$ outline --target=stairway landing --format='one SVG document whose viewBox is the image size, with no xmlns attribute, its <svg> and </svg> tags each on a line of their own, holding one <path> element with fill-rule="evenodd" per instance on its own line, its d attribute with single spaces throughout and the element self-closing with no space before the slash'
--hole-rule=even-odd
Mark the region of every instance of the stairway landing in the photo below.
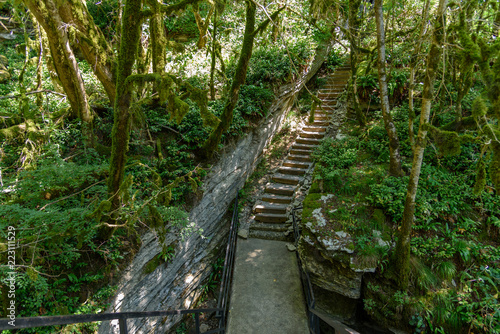
<svg viewBox="0 0 500 334">
<path fill-rule="evenodd" d="M 296 256 L 294 252 L 290 252 L 286 246 L 287 242 L 252 238 L 246 240 L 239 238 L 237 245 L 227 329 L 226 334 L 262 334 L 266 333 L 279 334 L 304 334 L 309 333 L 307 314 Z"/>
</svg>

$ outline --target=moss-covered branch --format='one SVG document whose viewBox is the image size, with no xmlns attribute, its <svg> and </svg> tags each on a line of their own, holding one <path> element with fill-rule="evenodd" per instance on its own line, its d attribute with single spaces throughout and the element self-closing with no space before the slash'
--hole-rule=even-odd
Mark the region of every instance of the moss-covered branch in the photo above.
<svg viewBox="0 0 500 334">
<path fill-rule="evenodd" d="M 280 12 L 284 10 L 286 7 L 285 5 L 277 10 L 272 14 L 271 14 L 269 18 L 263 21 L 257 28 L 254 32 L 254 36 L 258 34 L 263 32 L 271 22 L 272 21 L 274 22 L 278 16 Z"/>
</svg>

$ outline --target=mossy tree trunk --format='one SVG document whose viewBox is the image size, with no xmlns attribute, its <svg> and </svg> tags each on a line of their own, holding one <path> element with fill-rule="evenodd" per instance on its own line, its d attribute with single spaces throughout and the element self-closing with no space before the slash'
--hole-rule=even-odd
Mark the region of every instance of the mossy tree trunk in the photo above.
<svg viewBox="0 0 500 334">
<path fill-rule="evenodd" d="M 126 161 L 126 154 L 128 150 L 130 135 L 130 125 L 131 117 L 130 106 L 132 98 L 132 92 L 131 85 L 126 84 L 126 80 L 132 73 L 132 69 L 136 60 L 138 45 L 140 40 L 142 16 L 141 12 L 142 8 L 142 0 L 126 0 L 122 20 L 120 49 L 118 53 L 116 91 L 116 97 L 114 107 L 114 123 L 112 131 L 112 146 L 110 162 L 110 173 L 108 181 L 108 193 L 112 204 L 111 211 L 120 207 L 122 198 L 119 191 L 123 181 Z"/>
<path fill-rule="evenodd" d="M 414 149 L 415 141 L 414 127 L 415 111 L 414 103 L 415 85 L 416 66 L 419 61 L 419 56 L 425 33 L 425 27 L 427 24 L 427 20 L 429 13 L 430 4 L 430 0 L 426 0 L 422 14 L 422 19 L 420 27 L 419 36 L 415 47 L 414 52 L 410 59 L 409 68 L 409 98 L 409 118 L 408 122 L 409 134 L 409 139 L 412 150 Z"/>
<path fill-rule="evenodd" d="M 375 0 L 375 12 L 377 35 L 378 65 L 379 88 L 384 125 L 389 139 L 390 158 L 389 173 L 390 175 L 399 177 L 403 175 L 401 164 L 400 145 L 396 129 L 391 115 L 389 102 L 386 71 L 385 48 L 385 36 L 382 0 Z"/>
<path fill-rule="evenodd" d="M 202 154 L 206 157 L 210 157 L 216 149 L 221 139 L 223 133 L 228 130 L 232 121 L 234 108 L 235 108 L 238 100 L 239 90 L 245 81 L 249 62 L 252 54 L 254 37 L 255 37 L 255 24 L 256 4 L 249 0 L 246 0 L 246 22 L 243 43 L 236 69 L 232 84 L 230 89 L 228 98 L 221 116 L 221 121 L 215 130 L 210 135 L 202 147 Z"/>
<path fill-rule="evenodd" d="M 215 10 L 215 4 L 212 4 L 206 18 L 203 21 L 203 19 L 199 13 L 199 7 L 198 3 L 194 3 L 192 6 L 192 10 L 194 14 L 196 22 L 199 32 L 200 35 L 197 44 L 198 49 L 201 49 L 205 47 L 207 39 L 208 27 L 211 18 Z"/>
<path fill-rule="evenodd" d="M 163 16 L 160 10 L 160 2 L 157 0 L 148 0 L 149 5 L 153 11 L 153 15 L 150 19 L 150 32 L 151 44 L 152 62 L 153 72 L 162 75 L 165 73 L 166 59 L 166 40 L 164 30 L 163 20 Z M 153 89 L 157 92 L 157 86 Z"/>
<path fill-rule="evenodd" d="M 359 30 L 361 19 L 358 14 L 361 4 L 361 0 L 349 0 L 348 7 L 349 5 L 348 16 L 348 38 L 350 45 L 351 52 L 350 53 L 351 79 L 349 89 L 352 93 L 354 110 L 360 127 L 365 127 L 366 123 L 366 119 L 360 108 L 357 87 L 357 71 L 359 63 L 359 43 L 360 35 Z"/>
<path fill-rule="evenodd" d="M 79 48 L 82 52 L 85 59 L 91 66 L 96 76 L 103 86 L 112 105 L 114 102 L 116 90 L 113 72 L 115 57 L 113 51 L 109 45 L 100 29 L 95 24 L 92 17 L 88 11 L 87 7 L 84 1 L 80 0 L 65 0 L 65 5 L 59 6 L 58 11 L 63 21 L 67 24 L 74 25 L 76 36 L 73 46 Z"/>
<path fill-rule="evenodd" d="M 70 46 L 70 35 L 72 27 L 64 23 L 59 13 L 57 4 L 52 0 L 24 0 L 25 4 L 46 32 L 48 38 L 52 59 L 57 73 L 72 109 L 73 115 L 80 118 L 83 123 L 83 131 L 88 145 L 93 146 L 93 139 L 92 128 L 93 116 L 88 103 L 84 86 L 73 51 Z"/>
<path fill-rule="evenodd" d="M 210 98 L 215 101 L 215 84 L 214 80 L 216 65 L 216 48 L 217 34 L 216 36 L 217 30 L 217 19 L 218 13 L 216 9 L 213 16 L 212 44 L 211 47 L 211 59 L 210 80 L 209 86 L 210 94 Z"/>
<path fill-rule="evenodd" d="M 406 195 L 402 222 L 396 246 L 395 257 L 396 272 L 399 288 L 404 290 L 408 287 L 410 271 L 410 241 L 415 209 L 415 201 L 421 169 L 426 144 L 427 130 L 426 126 L 429 122 L 431 105 L 433 97 L 433 86 L 442 52 L 443 39 L 445 26 L 444 23 L 444 14 L 448 0 L 440 0 L 434 23 L 433 37 L 426 63 L 427 65 L 422 96 L 422 104 L 420 116 L 420 126 L 414 149 L 412 168 Z"/>
</svg>

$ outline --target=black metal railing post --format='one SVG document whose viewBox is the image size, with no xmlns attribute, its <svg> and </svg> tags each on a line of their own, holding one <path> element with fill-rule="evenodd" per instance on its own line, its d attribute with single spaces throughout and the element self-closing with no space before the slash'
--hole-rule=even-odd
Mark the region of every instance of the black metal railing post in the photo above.
<svg viewBox="0 0 500 334">
<path fill-rule="evenodd" d="M 120 334 L 128 334 L 127 321 L 126 319 L 119 319 L 119 326 Z"/>
</svg>

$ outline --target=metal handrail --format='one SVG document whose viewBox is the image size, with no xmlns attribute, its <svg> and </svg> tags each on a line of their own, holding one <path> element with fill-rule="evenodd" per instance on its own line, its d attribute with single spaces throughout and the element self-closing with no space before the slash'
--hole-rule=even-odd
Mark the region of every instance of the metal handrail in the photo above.
<svg viewBox="0 0 500 334">
<path fill-rule="evenodd" d="M 308 320 L 310 332 L 313 334 L 320 334 L 320 330 L 319 319 L 317 315 L 312 311 L 315 307 L 315 299 L 309 274 L 304 270 L 302 264 L 298 251 L 294 253 L 296 253 L 298 266 L 301 274 L 301 279 L 302 285 L 306 300 L 308 308 Z M 300 231 L 297 222 L 295 214 L 296 210 L 302 209 L 302 207 L 296 207 L 292 209 L 292 218 L 294 234 L 294 244 L 297 248 L 300 235 Z"/>
<path fill-rule="evenodd" d="M 216 308 L 210 309 L 179 310 L 159 311 L 131 312 L 123 312 L 96 314 L 69 315 L 57 316 L 43 316 L 35 317 L 15 318 L 15 326 L 9 325 L 10 319 L 0 319 L 0 330 L 10 330 L 26 328 L 44 327 L 49 326 L 63 325 L 101 321 L 119 320 L 119 324 L 120 334 L 124 334 L 128 333 L 126 320 L 135 318 L 156 317 L 170 315 L 174 315 L 195 314 L 196 333 L 200 334 L 199 323 L 199 313 L 209 313 L 221 311 L 220 309 Z M 210 331 L 210 333 L 224 332 L 224 328 L 219 328 L 217 331 Z M 209 332 L 204 332 L 208 334 Z"/>
<path fill-rule="evenodd" d="M 234 263 L 235 253 L 237 238 L 236 233 L 239 221 L 238 208 L 238 191 L 233 208 L 233 212 L 226 250 L 226 254 L 224 262 L 224 267 L 219 294 L 218 303 L 217 307 L 223 310 L 217 313 L 217 317 L 219 317 L 219 327 L 224 327 L 226 322 L 227 316 L 228 306 Z"/>
<path fill-rule="evenodd" d="M 234 261 L 236 242 L 236 233 L 238 221 L 238 194 L 235 200 L 227 245 L 218 303 L 218 308 L 202 309 L 174 310 L 135 312 L 123 312 L 96 314 L 68 315 L 56 316 L 47 316 L 15 318 L 15 327 L 9 324 L 12 320 L 5 318 L 0 319 L 0 330 L 14 330 L 19 329 L 52 326 L 101 321 L 119 320 L 118 327 L 121 334 L 128 334 L 127 319 L 153 317 L 172 315 L 176 315 L 195 314 L 195 320 L 196 334 L 200 334 L 225 333 L 225 328 L 227 316 L 227 308 L 230 291 Z M 219 317 L 219 328 L 202 333 L 200 333 L 200 313 L 212 313 L 216 311 L 216 317 Z"/>
</svg>

